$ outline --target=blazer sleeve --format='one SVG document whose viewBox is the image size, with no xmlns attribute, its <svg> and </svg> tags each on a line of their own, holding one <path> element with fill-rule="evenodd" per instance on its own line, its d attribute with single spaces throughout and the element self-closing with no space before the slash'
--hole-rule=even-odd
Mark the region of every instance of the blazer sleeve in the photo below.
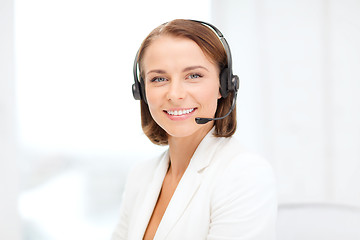
<svg viewBox="0 0 360 240">
<path fill-rule="evenodd" d="M 129 207 L 129 203 L 128 201 L 129 197 L 127 197 L 129 189 L 129 182 L 127 179 L 125 186 L 122 196 L 122 201 L 120 211 L 120 215 L 118 223 L 112 235 L 112 236 L 111 240 L 126 240 L 127 238 L 128 227 L 129 217 L 129 211 L 128 213 Z"/>
<path fill-rule="evenodd" d="M 138 166 L 137 165 L 131 169 L 128 174 L 125 184 L 124 190 L 122 196 L 122 200 L 120 210 L 120 214 L 118 223 L 115 228 L 114 232 L 113 232 L 111 240 L 124 240 L 128 239 L 128 230 L 131 213 L 131 212 L 133 205 L 133 201 L 135 197 L 136 193 L 136 189 L 138 188 L 136 179 L 137 179 Z"/>
<path fill-rule="evenodd" d="M 211 198 L 211 215 L 209 232 L 207 238 L 209 240 L 228 240 L 232 239 L 243 240 L 276 240 L 275 232 L 276 226 L 275 226 L 277 211 L 277 196 L 275 184 L 275 178 L 270 164 L 265 160 L 257 156 L 250 155 L 238 157 L 232 161 L 228 165 L 217 181 Z"/>
</svg>

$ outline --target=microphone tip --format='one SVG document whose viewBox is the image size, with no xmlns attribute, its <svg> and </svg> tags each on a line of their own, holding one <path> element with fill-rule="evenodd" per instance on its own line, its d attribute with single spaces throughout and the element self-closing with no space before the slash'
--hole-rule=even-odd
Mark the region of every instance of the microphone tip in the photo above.
<svg viewBox="0 0 360 240">
<path fill-rule="evenodd" d="M 204 118 L 195 118 L 196 123 L 199 124 L 204 124 L 210 121 L 212 119 Z"/>
</svg>

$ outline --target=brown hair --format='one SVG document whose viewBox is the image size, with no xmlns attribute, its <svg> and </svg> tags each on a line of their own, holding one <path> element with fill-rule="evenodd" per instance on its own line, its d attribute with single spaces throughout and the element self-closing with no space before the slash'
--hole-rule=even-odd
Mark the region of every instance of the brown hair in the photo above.
<svg viewBox="0 0 360 240">
<path fill-rule="evenodd" d="M 169 35 L 177 37 L 181 37 L 193 40 L 202 50 L 209 60 L 218 65 L 220 72 L 227 66 L 227 56 L 223 46 L 219 38 L 212 29 L 200 23 L 194 21 L 188 20 L 177 19 L 162 25 L 154 29 L 144 40 L 139 50 L 138 57 L 138 63 L 141 77 L 141 81 L 143 81 L 142 62 L 142 58 L 146 50 L 155 39 L 163 35 Z M 158 145 L 168 145 L 168 136 L 165 130 L 160 127 L 154 120 L 151 115 L 147 103 L 143 100 L 141 100 L 141 120 L 143 131 L 152 142 Z M 215 129 L 214 136 L 219 137 L 229 137 L 233 135 L 236 129 L 236 106 L 227 118 L 215 121 Z M 227 97 L 218 99 L 218 104 L 215 117 L 220 117 L 225 115 L 229 110 L 231 106 L 234 92 L 230 92 Z M 141 82 L 142 87 L 144 87 L 145 82 Z"/>
</svg>

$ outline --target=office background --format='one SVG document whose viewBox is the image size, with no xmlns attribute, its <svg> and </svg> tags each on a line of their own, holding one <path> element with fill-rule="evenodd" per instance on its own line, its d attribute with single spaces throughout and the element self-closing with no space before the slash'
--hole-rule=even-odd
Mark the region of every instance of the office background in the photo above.
<svg viewBox="0 0 360 240">
<path fill-rule="evenodd" d="M 2 0 L 0 7 L 0 239 L 18 240 L 23 239 L 108 239 L 116 222 L 123 186 L 128 169 L 137 161 L 156 155 L 165 149 L 151 144 L 143 134 L 140 125 L 139 103 L 132 98 L 131 92 L 133 59 L 141 42 L 155 26 L 175 18 L 198 19 L 211 22 L 221 30 L 229 42 L 233 54 L 234 72 L 240 76 L 241 84 L 238 100 L 238 129 L 236 136 L 245 146 L 265 156 L 273 166 L 278 182 L 280 205 L 303 204 L 329 204 L 355 209 L 360 208 L 360 37 L 360 2 L 355 0 L 280 1 L 256 0 L 145 1 L 83 0 L 48 1 Z"/>
</svg>

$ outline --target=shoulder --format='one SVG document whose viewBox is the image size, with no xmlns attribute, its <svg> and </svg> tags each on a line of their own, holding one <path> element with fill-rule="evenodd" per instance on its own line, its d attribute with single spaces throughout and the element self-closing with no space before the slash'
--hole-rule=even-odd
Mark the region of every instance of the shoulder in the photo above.
<svg viewBox="0 0 360 240">
<path fill-rule="evenodd" d="M 272 166 L 266 158 L 243 147 L 236 138 L 231 137 L 222 140 L 217 149 L 214 164 L 217 170 L 216 185 L 222 191 L 228 190 L 229 191 L 257 191 L 264 194 L 267 191 L 275 192 L 276 182 Z"/>
<path fill-rule="evenodd" d="M 231 164 L 235 166 L 244 167 L 263 167 L 269 169 L 267 170 L 271 170 L 272 168 L 268 160 L 259 154 L 251 151 L 242 145 L 236 138 L 232 137 L 224 139 L 222 142 L 219 148 L 219 152 L 222 154 L 226 155 L 226 159 L 228 159 L 228 164 Z"/>
<path fill-rule="evenodd" d="M 125 189 L 129 191 L 135 191 L 145 184 L 149 182 L 152 178 L 156 169 L 167 153 L 167 150 L 160 155 L 150 159 L 144 160 L 138 162 L 132 167 L 130 169 L 127 176 L 126 185 Z"/>
<path fill-rule="evenodd" d="M 270 164 L 265 158 L 242 147 L 236 139 L 230 138 L 228 139 L 223 139 L 217 148 L 216 155 L 213 161 L 212 167 L 213 171 L 212 178 L 213 183 L 210 197 L 211 201 L 211 224 L 209 236 L 218 236 L 221 234 L 238 239 L 247 236 L 251 233 L 254 239 L 275 239 L 275 225 L 277 209 L 277 199 L 276 184 L 273 170 Z"/>
<path fill-rule="evenodd" d="M 161 160 L 165 157 L 163 156 L 166 155 L 167 151 L 164 152 L 158 156 L 149 159 L 143 160 L 140 161 L 134 164 L 130 169 L 128 173 L 127 182 L 130 183 L 140 183 L 140 181 L 138 180 L 144 179 L 141 181 L 146 181 L 153 176 L 154 172 L 159 165 Z"/>
<path fill-rule="evenodd" d="M 268 170 L 268 171 L 272 171 L 272 168 L 270 164 L 267 159 L 260 155 L 256 153 L 249 150 L 240 143 L 237 139 L 233 137 L 227 138 L 219 138 L 218 142 L 219 142 L 216 150 L 215 157 L 221 159 L 219 164 L 223 165 L 224 167 L 229 165 L 229 169 L 233 167 L 237 170 L 245 168 L 264 168 Z"/>
</svg>

